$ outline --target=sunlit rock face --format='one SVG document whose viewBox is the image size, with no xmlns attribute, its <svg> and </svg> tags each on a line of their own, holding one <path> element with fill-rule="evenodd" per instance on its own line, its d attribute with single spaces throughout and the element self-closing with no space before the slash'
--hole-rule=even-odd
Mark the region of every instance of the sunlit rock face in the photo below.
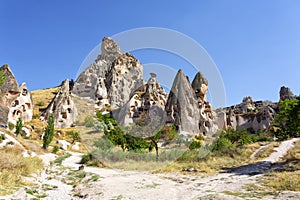
<svg viewBox="0 0 300 200">
<path fill-rule="evenodd" d="M 295 95 L 293 93 L 290 88 L 283 86 L 282 86 L 280 90 L 280 100 L 293 99 L 295 99 Z"/>
<path fill-rule="evenodd" d="M 148 84 L 143 85 L 137 89 L 136 89 L 134 93 L 128 102 L 124 106 L 119 109 L 114 111 L 113 115 L 118 122 L 119 125 L 123 126 L 127 126 L 134 123 L 144 124 L 144 125 L 148 123 L 151 119 L 148 112 L 152 112 L 155 108 L 157 111 L 157 113 L 161 118 L 164 114 L 165 116 L 164 109 L 167 99 L 167 95 L 165 91 L 156 80 L 156 75 L 153 73 L 151 73 L 151 76 L 147 83 Z M 162 120 L 161 124 L 164 125 L 163 122 Z"/>
<path fill-rule="evenodd" d="M 10 122 L 15 124 L 18 119 L 21 118 L 23 122 L 27 122 L 32 119 L 33 111 L 33 105 L 31 95 L 27 88 L 25 82 L 19 87 L 16 79 L 9 66 L 4 64 L 0 69 L 3 73 L 5 77 L 4 83 L 0 87 L 1 92 L 0 95 L 0 123 L 2 124 L 6 124 Z"/>
<path fill-rule="evenodd" d="M 186 136 L 191 135 L 197 135 L 200 133 L 199 128 L 200 115 L 197 101 L 196 96 L 192 87 L 188 79 L 181 69 L 179 70 L 174 80 L 165 108 L 167 115 L 167 124 L 174 124 L 182 134 Z"/>
<path fill-rule="evenodd" d="M 52 113 L 54 117 L 54 124 L 55 128 L 66 128 L 71 127 L 76 120 L 77 115 L 78 115 L 76 106 L 75 105 L 71 97 L 69 80 L 67 78 L 62 84 L 61 88 L 47 108 L 42 115 L 42 119 L 47 120 Z"/>
<path fill-rule="evenodd" d="M 101 53 L 93 63 L 84 71 L 80 74 L 73 87 L 72 92 L 74 94 L 81 97 L 87 97 L 96 100 L 98 109 L 104 111 L 108 108 L 111 109 L 118 109 L 127 103 L 137 88 L 141 87 L 144 83 L 142 78 L 143 72 L 143 68 L 140 62 L 135 57 L 128 53 L 123 54 L 120 49 L 117 43 L 110 38 L 105 37 L 102 41 L 101 49 Z"/>
<path fill-rule="evenodd" d="M 26 83 L 22 83 L 19 89 L 20 92 L 18 97 L 14 100 L 10 108 L 8 116 L 8 121 L 14 124 L 16 124 L 16 122 L 20 117 L 24 123 L 32 120 L 33 112 L 33 105 L 31 93 L 29 92 L 27 88 Z"/>
</svg>

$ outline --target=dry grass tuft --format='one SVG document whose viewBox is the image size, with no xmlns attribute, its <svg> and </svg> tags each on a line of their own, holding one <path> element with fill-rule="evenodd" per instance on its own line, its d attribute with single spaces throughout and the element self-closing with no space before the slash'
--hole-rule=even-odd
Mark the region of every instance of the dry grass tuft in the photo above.
<svg viewBox="0 0 300 200">
<path fill-rule="evenodd" d="M 21 154 L 23 150 L 21 148 L 17 147 L 7 147 L 0 150 L 0 195 L 6 195 L 13 192 L 13 191 L 17 189 L 17 187 L 24 184 L 25 183 L 21 180 L 23 176 L 27 176 L 40 170 L 42 170 L 43 166 L 42 161 L 41 159 L 35 157 L 33 158 L 24 158 Z"/>
</svg>

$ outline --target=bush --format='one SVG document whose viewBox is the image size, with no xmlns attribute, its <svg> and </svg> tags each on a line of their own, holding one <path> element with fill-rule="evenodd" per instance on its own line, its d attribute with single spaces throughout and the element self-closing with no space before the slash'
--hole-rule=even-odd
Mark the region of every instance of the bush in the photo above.
<svg viewBox="0 0 300 200">
<path fill-rule="evenodd" d="M 85 125 L 85 126 L 89 128 L 93 127 L 95 122 L 93 117 L 92 116 L 88 116 L 84 119 Z"/>
<path fill-rule="evenodd" d="M 46 104 L 44 102 L 40 101 L 39 102 L 38 101 L 36 105 L 39 106 L 44 106 Z"/>
<path fill-rule="evenodd" d="M 193 142 L 189 145 L 189 149 L 191 150 L 196 149 L 200 149 L 202 145 L 201 146 L 201 142 L 197 141 L 191 141 Z"/>
<path fill-rule="evenodd" d="M 20 117 L 17 121 L 15 134 L 16 134 L 17 137 L 20 133 L 21 135 L 23 124 L 22 120 Z"/>
<path fill-rule="evenodd" d="M 59 146 L 55 145 L 53 148 L 53 151 L 52 152 L 56 154 L 59 150 Z"/>
<path fill-rule="evenodd" d="M 232 143 L 228 138 L 222 137 L 215 143 L 215 144 L 213 148 L 213 151 L 222 151 L 227 150 L 233 147 Z"/>
<path fill-rule="evenodd" d="M 16 127 L 15 126 L 13 123 L 9 122 L 8 121 L 8 126 L 9 130 L 13 131 L 12 130 Z"/>
<path fill-rule="evenodd" d="M 80 138 L 79 132 L 71 131 L 67 131 L 66 134 L 70 136 L 72 140 L 71 143 L 74 144 L 76 140 L 77 141 L 81 141 L 81 136 Z"/>
</svg>

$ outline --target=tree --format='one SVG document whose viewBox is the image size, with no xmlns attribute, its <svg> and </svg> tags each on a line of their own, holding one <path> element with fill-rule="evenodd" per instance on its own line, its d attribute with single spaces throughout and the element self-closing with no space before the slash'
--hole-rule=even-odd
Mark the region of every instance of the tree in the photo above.
<svg viewBox="0 0 300 200">
<path fill-rule="evenodd" d="M 48 119 L 48 124 L 45 130 L 45 133 L 43 139 L 43 148 L 46 149 L 47 149 L 49 145 L 52 141 L 54 136 L 54 118 L 53 114 L 51 114 Z"/>
<path fill-rule="evenodd" d="M 72 130 L 73 131 L 68 131 L 66 132 L 68 136 L 69 135 L 71 137 L 72 141 L 71 143 L 73 144 L 77 141 L 81 141 L 81 136 L 80 138 L 79 132 L 74 131 Z"/>
<path fill-rule="evenodd" d="M 300 97 L 295 98 L 297 99 L 289 99 L 282 101 L 279 102 L 280 112 L 276 114 L 275 118 L 273 122 L 273 132 L 275 136 L 276 136 L 278 140 L 285 140 L 291 137 L 300 137 Z"/>
<path fill-rule="evenodd" d="M 17 137 L 20 133 L 21 135 L 23 124 L 22 119 L 20 118 L 18 118 L 16 125 L 16 130 L 15 133 Z"/>
<path fill-rule="evenodd" d="M 0 85 L 2 85 L 5 81 L 6 77 L 3 71 L 0 71 Z"/>
</svg>

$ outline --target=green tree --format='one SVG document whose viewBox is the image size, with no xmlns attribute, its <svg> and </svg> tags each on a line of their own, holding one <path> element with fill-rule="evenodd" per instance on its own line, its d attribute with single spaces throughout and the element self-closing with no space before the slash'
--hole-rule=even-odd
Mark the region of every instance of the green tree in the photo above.
<svg viewBox="0 0 300 200">
<path fill-rule="evenodd" d="M 72 143 L 73 144 L 77 141 L 81 141 L 81 136 L 80 138 L 79 132 L 73 131 L 67 131 L 66 134 L 70 136 L 72 140 L 71 144 Z"/>
<path fill-rule="evenodd" d="M 0 85 L 2 85 L 5 81 L 6 77 L 3 71 L 0 71 Z"/>
<path fill-rule="evenodd" d="M 15 133 L 17 137 L 20 133 L 21 135 L 23 124 L 22 119 L 20 118 L 18 118 L 16 125 L 16 130 Z"/>
<path fill-rule="evenodd" d="M 273 122 L 273 132 L 275 136 L 276 136 L 278 140 L 285 140 L 292 137 L 300 137 L 300 97 L 295 98 L 297 99 L 289 99 L 282 101 L 279 102 L 280 112 L 276 114 L 275 118 Z"/>
<path fill-rule="evenodd" d="M 52 141 L 54 136 L 54 118 L 53 114 L 51 114 L 48 119 L 48 124 L 45 130 L 45 133 L 43 139 L 43 148 L 46 149 L 47 149 L 49 145 Z"/>
</svg>

